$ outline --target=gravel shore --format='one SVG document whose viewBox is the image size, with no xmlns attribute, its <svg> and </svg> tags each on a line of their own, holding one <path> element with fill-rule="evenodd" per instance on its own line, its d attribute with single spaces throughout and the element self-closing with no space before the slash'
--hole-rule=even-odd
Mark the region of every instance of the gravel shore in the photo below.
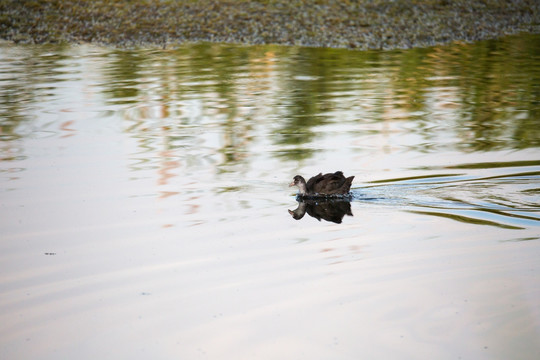
<svg viewBox="0 0 540 360">
<path fill-rule="evenodd" d="M 86 42 L 123 47 L 144 46 L 173 46 L 181 43 L 202 41 L 253 44 L 276 44 L 342 48 L 379 49 L 422 47 L 454 41 L 473 41 L 498 37 L 519 32 L 540 33 L 540 0 L 412 0 L 263 0 L 259 1 L 237 0 L 52 0 L 0 0 L 0 38 L 17 43 L 79 43 Z"/>
</svg>

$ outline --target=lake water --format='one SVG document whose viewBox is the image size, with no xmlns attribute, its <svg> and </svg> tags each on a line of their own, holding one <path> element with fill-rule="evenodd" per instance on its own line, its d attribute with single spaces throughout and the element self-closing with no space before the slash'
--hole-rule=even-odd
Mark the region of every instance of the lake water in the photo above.
<svg viewBox="0 0 540 360">
<path fill-rule="evenodd" d="M 84 45 L 27 46 L 0 44 L 0 359 L 540 359 L 540 36 L 522 35 L 492 41 L 399 51 L 356 51 L 294 47 L 194 44 L 174 49 L 121 50 Z M 351 202 L 298 203 L 289 184 L 296 173 L 306 177 L 339 170 L 354 177 Z"/>
</svg>

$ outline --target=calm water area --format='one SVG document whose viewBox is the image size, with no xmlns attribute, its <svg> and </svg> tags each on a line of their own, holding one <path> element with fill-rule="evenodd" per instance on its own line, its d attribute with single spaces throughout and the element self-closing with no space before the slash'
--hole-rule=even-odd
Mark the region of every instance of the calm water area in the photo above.
<svg viewBox="0 0 540 360">
<path fill-rule="evenodd" d="M 0 359 L 540 359 L 540 35 L 518 35 L 497 40 L 406 50 L 368 52 L 318 48 L 192 44 L 173 49 L 117 49 L 86 45 L 0 45 Z M 354 178 L 351 201 L 298 202 L 289 184 L 297 173 L 306 177 L 339 170 Z"/>
</svg>

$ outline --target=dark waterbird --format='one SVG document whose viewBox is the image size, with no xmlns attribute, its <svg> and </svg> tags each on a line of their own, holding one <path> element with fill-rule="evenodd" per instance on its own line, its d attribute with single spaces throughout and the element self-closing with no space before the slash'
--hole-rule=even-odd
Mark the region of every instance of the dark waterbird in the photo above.
<svg viewBox="0 0 540 360">
<path fill-rule="evenodd" d="M 298 175 L 295 176 L 289 186 L 297 186 L 299 189 L 298 197 L 314 198 L 319 197 L 341 197 L 348 196 L 354 176 L 351 176 L 346 178 L 341 171 L 336 171 L 338 172 L 323 174 L 321 173 L 311 178 L 306 182 L 302 176 Z"/>
</svg>

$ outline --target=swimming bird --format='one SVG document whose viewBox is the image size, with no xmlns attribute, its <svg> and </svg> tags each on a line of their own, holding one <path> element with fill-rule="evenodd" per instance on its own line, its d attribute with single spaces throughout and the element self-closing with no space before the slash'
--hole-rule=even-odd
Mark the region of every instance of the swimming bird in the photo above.
<svg viewBox="0 0 540 360">
<path fill-rule="evenodd" d="M 306 182 L 302 176 L 296 175 L 293 180 L 289 185 L 289 187 L 296 186 L 299 188 L 298 196 L 303 197 L 341 197 L 349 194 L 350 189 L 354 176 L 351 176 L 346 178 L 341 171 L 336 171 L 338 172 L 324 174 L 320 173 L 316 176 L 312 177 Z"/>
</svg>

